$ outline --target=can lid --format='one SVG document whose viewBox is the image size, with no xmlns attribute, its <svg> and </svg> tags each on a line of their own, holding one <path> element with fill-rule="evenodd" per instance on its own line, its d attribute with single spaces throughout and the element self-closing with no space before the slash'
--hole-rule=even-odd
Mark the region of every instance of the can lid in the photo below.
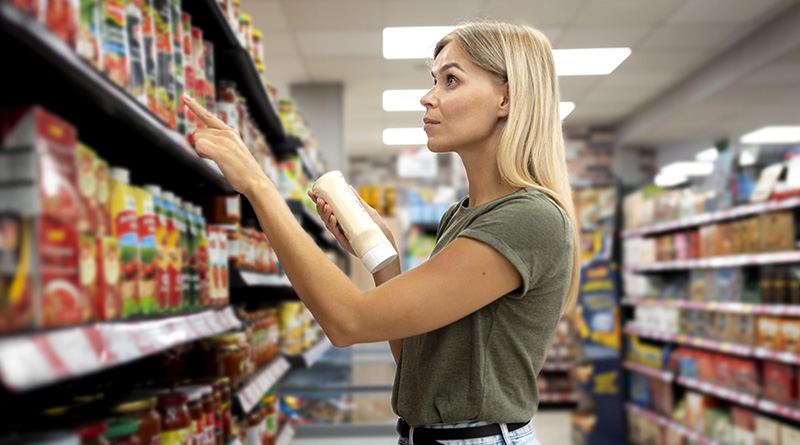
<svg viewBox="0 0 800 445">
<path fill-rule="evenodd" d="M 252 37 L 259 38 L 263 37 L 262 36 L 262 32 L 260 30 L 256 29 L 252 29 L 251 33 Z"/>
<path fill-rule="evenodd" d="M 154 197 L 160 197 L 161 195 L 161 191 L 162 191 L 160 186 L 152 184 L 147 184 L 143 186 L 143 188 L 153 194 Z"/>
<path fill-rule="evenodd" d="M 390 263 L 397 257 L 397 253 L 391 243 L 387 240 L 377 245 L 362 256 L 361 260 L 364 265 L 371 274 L 376 272 L 387 266 Z"/>
<path fill-rule="evenodd" d="M 109 171 L 110 171 L 110 178 L 116 180 L 126 183 L 126 184 L 130 182 L 130 171 L 124 168 L 115 167 L 111 167 Z"/>
<path fill-rule="evenodd" d="M 137 432 L 140 423 L 139 420 L 128 418 L 115 418 L 110 420 L 105 435 L 106 438 L 115 438 L 132 435 Z"/>
</svg>

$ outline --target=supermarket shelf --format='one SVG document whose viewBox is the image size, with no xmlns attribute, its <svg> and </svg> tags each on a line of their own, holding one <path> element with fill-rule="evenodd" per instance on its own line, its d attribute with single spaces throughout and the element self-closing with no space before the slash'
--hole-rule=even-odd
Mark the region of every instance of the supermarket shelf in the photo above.
<svg viewBox="0 0 800 445">
<path fill-rule="evenodd" d="M 539 403 L 566 403 L 577 402 L 577 394 L 573 393 L 540 393 L 539 396 Z"/>
<path fill-rule="evenodd" d="M 776 351 L 761 347 L 754 348 L 753 356 L 757 358 L 772 360 L 791 364 L 800 365 L 800 354 L 786 351 Z"/>
<path fill-rule="evenodd" d="M 304 145 L 303 141 L 299 138 L 294 136 L 288 136 L 282 141 L 271 142 L 271 148 L 276 155 L 298 155 L 300 162 L 305 174 L 311 181 L 315 181 L 320 174 L 312 164 L 310 160 L 302 149 Z"/>
<path fill-rule="evenodd" d="M 294 437 L 295 433 L 294 429 L 290 423 L 286 423 L 281 429 L 276 440 L 275 445 L 289 445 Z"/>
<path fill-rule="evenodd" d="M 183 8 L 192 18 L 192 24 L 202 29 L 204 39 L 212 41 L 214 45 L 215 67 L 217 79 L 224 79 L 234 81 L 239 91 L 247 99 L 247 106 L 252 118 L 268 139 L 273 140 L 283 140 L 286 136 L 276 109 L 269 97 L 251 56 L 238 40 L 218 5 L 216 0 L 196 0 L 183 2 Z"/>
<path fill-rule="evenodd" d="M 0 376 L 5 386 L 14 391 L 23 391 L 99 371 L 151 355 L 178 345 L 223 332 L 241 326 L 231 307 L 220 310 L 210 309 L 201 312 L 155 320 L 107 322 L 36 333 L 18 335 L 0 339 Z"/>
<path fill-rule="evenodd" d="M 648 264 L 625 264 L 622 269 L 627 272 L 640 272 L 674 270 L 701 269 L 713 268 L 751 266 L 800 262 L 800 251 L 782 252 L 728 256 L 665 262 L 659 262 Z"/>
<path fill-rule="evenodd" d="M 710 383 L 700 381 L 680 375 L 677 379 L 677 384 L 702 392 L 713 395 L 722 399 L 734 402 L 744 406 L 752 407 L 756 407 L 758 402 L 756 397 L 738 392 L 730 389 L 714 385 Z"/>
<path fill-rule="evenodd" d="M 250 412 L 266 392 L 277 383 L 280 379 L 290 368 L 289 362 L 280 355 L 256 372 L 254 376 L 237 391 L 236 395 L 243 410 L 246 413 Z"/>
<path fill-rule="evenodd" d="M 627 306 L 665 307 L 722 312 L 730 312 L 748 314 L 773 315 L 791 317 L 800 317 L 800 305 L 759 304 L 735 302 L 708 302 L 670 299 L 634 298 L 622 298 L 621 304 Z"/>
<path fill-rule="evenodd" d="M 291 283 L 285 275 L 253 271 L 242 269 L 235 267 L 231 267 L 231 287 L 239 287 L 243 286 L 252 287 L 256 286 L 261 287 L 288 288 L 292 287 Z"/>
<path fill-rule="evenodd" d="M 760 400 L 757 405 L 757 409 L 761 411 L 794 420 L 795 421 L 800 422 L 800 410 L 792 407 L 785 406 L 766 400 Z"/>
<path fill-rule="evenodd" d="M 640 236 L 691 227 L 714 222 L 733 219 L 744 216 L 752 215 L 784 209 L 792 208 L 800 206 L 800 198 L 795 197 L 783 200 L 758 203 L 738 207 L 731 209 L 683 218 L 678 220 L 656 224 L 640 228 L 624 230 L 620 233 L 623 238 Z"/>
<path fill-rule="evenodd" d="M 16 87 L 6 90 L 5 103 L 25 103 L 38 102 L 76 126 L 81 140 L 96 149 L 98 153 L 112 164 L 135 169 L 135 182 L 154 182 L 179 193 L 195 191 L 197 187 L 210 187 L 217 192 L 231 193 L 235 192 L 214 163 L 199 157 L 183 136 L 171 129 L 149 110 L 80 58 L 70 47 L 60 40 L 35 19 L 22 12 L 9 2 L 0 2 L 0 41 L 10 60 L 22 60 L 17 69 L 3 73 L 2 79 Z M 38 89 L 30 90 L 24 86 L 39 79 L 42 72 L 58 72 L 59 76 L 49 76 L 47 84 L 37 83 Z"/>
<path fill-rule="evenodd" d="M 307 208 L 302 203 L 300 200 L 291 199 L 287 199 L 286 202 L 293 214 L 300 217 L 305 225 L 315 230 L 315 232 L 326 232 L 327 230 L 324 224 L 318 215 L 313 213 Z"/>
<path fill-rule="evenodd" d="M 301 368 L 311 368 L 319 358 L 333 346 L 329 339 L 327 337 L 323 337 L 323 339 L 302 354 L 286 356 L 286 359 L 291 363 L 292 367 Z"/>
<path fill-rule="evenodd" d="M 700 443 L 704 445 L 720 445 L 720 443 L 694 431 L 693 431 L 681 424 L 670 420 L 660 415 L 629 402 L 625 406 L 626 410 L 635 413 L 651 420 L 658 424 L 658 425 L 666 427 L 678 433 L 683 437 Z"/>
<path fill-rule="evenodd" d="M 541 371 L 568 371 L 574 366 L 574 362 L 545 362 L 542 367 Z"/>
<path fill-rule="evenodd" d="M 675 334 L 646 329 L 635 326 L 626 326 L 623 330 L 624 333 L 634 335 L 645 338 L 682 344 L 704 349 L 721 352 L 733 355 L 748 357 L 754 356 L 754 348 L 750 346 L 737 344 L 728 342 L 723 342 L 680 334 Z"/>
<path fill-rule="evenodd" d="M 628 361 L 623 361 L 623 367 L 629 370 L 652 377 L 665 382 L 672 382 L 675 377 L 674 373 L 657 369 L 632 362 Z"/>
</svg>

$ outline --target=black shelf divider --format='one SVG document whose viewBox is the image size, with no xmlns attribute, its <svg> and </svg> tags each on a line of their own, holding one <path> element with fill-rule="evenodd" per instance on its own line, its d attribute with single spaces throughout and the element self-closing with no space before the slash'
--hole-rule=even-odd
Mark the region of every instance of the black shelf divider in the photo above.
<svg viewBox="0 0 800 445">
<path fill-rule="evenodd" d="M 133 183 L 154 182 L 185 196 L 214 193 L 233 193 L 233 189 L 213 162 L 200 158 L 183 136 L 170 128 L 148 109 L 79 57 L 70 47 L 60 40 L 34 18 L 23 12 L 7 1 L 0 1 L 0 42 L 7 60 L 15 60 L 14 69 L 1 70 L 0 81 L 13 87 L 7 88 L 0 102 L 2 106 L 40 104 L 77 127 L 79 139 L 93 148 L 112 165 L 127 167 L 134 170 Z"/>
</svg>

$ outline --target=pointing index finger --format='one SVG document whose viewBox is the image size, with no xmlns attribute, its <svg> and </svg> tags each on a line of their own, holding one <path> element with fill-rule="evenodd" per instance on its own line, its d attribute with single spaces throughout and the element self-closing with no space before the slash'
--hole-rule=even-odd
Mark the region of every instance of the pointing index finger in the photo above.
<svg viewBox="0 0 800 445">
<path fill-rule="evenodd" d="M 197 103 L 194 99 L 185 94 L 183 96 L 183 100 L 187 107 L 202 121 L 210 128 L 226 130 L 231 128 L 230 127 Z"/>
</svg>

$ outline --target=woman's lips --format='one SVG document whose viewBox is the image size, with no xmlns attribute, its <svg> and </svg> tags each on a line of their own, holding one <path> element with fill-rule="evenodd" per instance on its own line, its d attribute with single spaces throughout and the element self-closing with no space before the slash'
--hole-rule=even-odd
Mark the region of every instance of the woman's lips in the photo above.
<svg viewBox="0 0 800 445">
<path fill-rule="evenodd" d="M 425 118 L 424 120 L 423 118 L 424 128 L 425 129 L 427 129 L 435 125 L 439 124 L 439 122 L 435 120 L 429 118 Z"/>
</svg>

